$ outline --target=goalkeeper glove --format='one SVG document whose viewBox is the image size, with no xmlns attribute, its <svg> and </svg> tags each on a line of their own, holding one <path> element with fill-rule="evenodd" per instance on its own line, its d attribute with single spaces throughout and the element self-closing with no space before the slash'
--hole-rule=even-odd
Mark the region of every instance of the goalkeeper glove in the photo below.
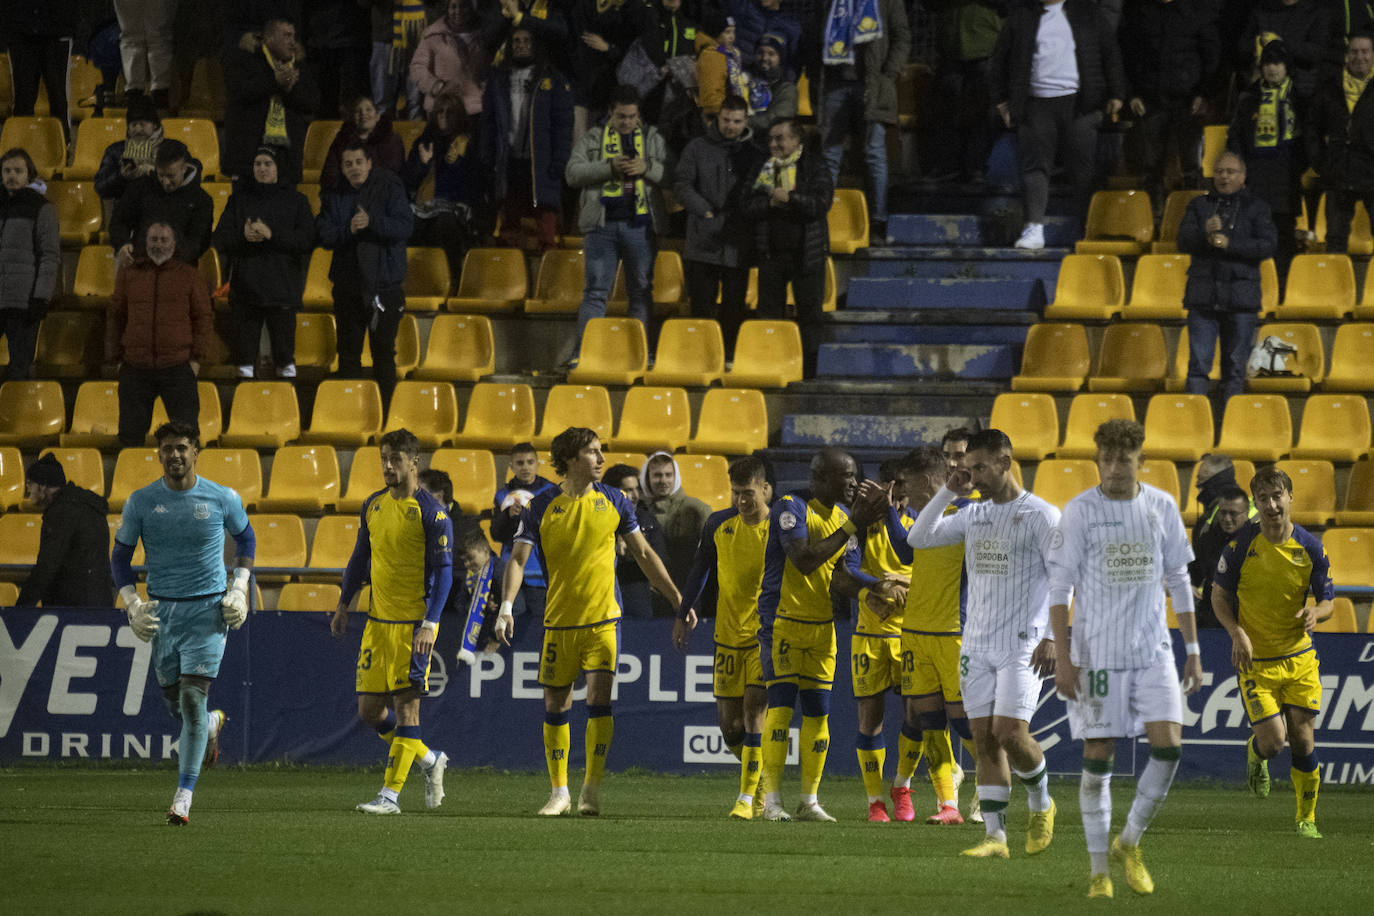
<svg viewBox="0 0 1374 916">
<path fill-rule="evenodd" d="M 159 604 L 157 600 L 146 601 L 139 597 L 134 585 L 126 585 L 120 589 L 120 596 L 126 607 L 130 626 L 136 637 L 145 642 L 150 641 L 159 629 L 158 617 L 153 613 Z"/>
<path fill-rule="evenodd" d="M 248 607 L 247 592 L 250 573 L 247 568 L 239 567 L 234 570 L 233 582 L 222 599 L 222 617 L 230 629 L 238 629 L 247 619 Z"/>
</svg>

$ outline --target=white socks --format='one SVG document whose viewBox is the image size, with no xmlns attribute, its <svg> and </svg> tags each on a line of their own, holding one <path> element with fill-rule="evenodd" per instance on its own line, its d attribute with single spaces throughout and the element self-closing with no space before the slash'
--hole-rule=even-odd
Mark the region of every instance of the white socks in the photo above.
<svg viewBox="0 0 1374 916">
<path fill-rule="evenodd" d="M 1029 809 L 1033 812 L 1042 812 L 1049 809 L 1051 801 L 1048 789 L 1047 768 L 1043 760 L 1034 772 L 1024 773 L 1013 768 L 1013 772 L 1026 786 L 1028 793 L 1028 799 Z"/>
<path fill-rule="evenodd" d="M 1111 773 L 1093 773 L 1085 769 L 1082 773 L 1080 784 L 1080 804 L 1087 846 L 1090 857 L 1092 874 L 1108 874 L 1108 852 L 1112 810 L 1110 787 Z"/>
<path fill-rule="evenodd" d="M 1128 815 L 1126 824 L 1121 833 L 1121 843 L 1129 845 L 1139 845 L 1141 838 L 1165 800 L 1179 764 L 1178 759 L 1162 759 L 1152 754 L 1138 782 L 1136 795 Z"/>
</svg>

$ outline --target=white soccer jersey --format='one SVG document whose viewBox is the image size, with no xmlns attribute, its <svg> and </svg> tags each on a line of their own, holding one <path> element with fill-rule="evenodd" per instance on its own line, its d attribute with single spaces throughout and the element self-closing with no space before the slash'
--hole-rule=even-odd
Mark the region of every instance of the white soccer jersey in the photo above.
<svg viewBox="0 0 1374 916">
<path fill-rule="evenodd" d="M 1071 585 L 1075 589 L 1070 658 L 1080 667 L 1117 669 L 1150 667 L 1166 657 L 1172 665 L 1172 652 L 1165 611 L 1165 578 L 1181 581 L 1193 556 L 1177 505 L 1166 492 L 1142 483 L 1135 499 L 1111 500 L 1097 486 L 1071 499 L 1051 540 L 1050 563 L 1051 591 L 1062 596 Z"/>
<path fill-rule="evenodd" d="M 928 548 L 963 542 L 968 588 L 963 643 L 965 653 L 1010 652 L 1024 645 L 1027 641 L 1047 636 L 1048 582 L 1047 556 L 1050 536 L 1060 518 L 1057 508 L 1027 491 L 1003 505 L 987 500 L 969 505 L 948 516 L 942 514 L 956 495 L 944 486 L 920 512 L 907 538 L 913 548 Z"/>
</svg>

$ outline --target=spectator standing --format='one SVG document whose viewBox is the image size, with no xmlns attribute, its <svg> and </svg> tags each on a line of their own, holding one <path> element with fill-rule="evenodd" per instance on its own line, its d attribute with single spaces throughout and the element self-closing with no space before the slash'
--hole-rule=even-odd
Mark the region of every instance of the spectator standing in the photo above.
<svg viewBox="0 0 1374 916">
<path fill-rule="evenodd" d="M 760 38 L 756 46 L 754 62 L 750 71 L 751 85 L 754 89 L 754 109 L 749 118 L 749 125 L 755 143 L 761 148 L 766 148 L 768 128 L 774 120 L 795 118 L 798 114 L 799 96 L 794 74 L 783 64 L 788 55 L 786 38 L 769 32 Z"/>
<path fill-rule="evenodd" d="M 28 380 L 34 355 L 39 325 L 57 288 L 61 270 L 59 225 L 56 209 L 31 183 L 38 179 L 32 158 L 23 149 L 13 148 L 0 155 L 0 319 L 0 332 L 7 341 L 9 357 L 3 380 Z"/>
<path fill-rule="evenodd" d="M 514 446 L 509 453 L 510 479 L 496 491 L 492 508 L 491 538 L 501 544 L 500 562 L 503 567 L 512 552 L 522 510 L 537 496 L 547 488 L 557 488 L 559 484 L 538 474 L 538 453 L 531 443 L 523 442 Z M 544 614 L 547 584 L 538 553 L 532 553 L 525 566 L 525 573 L 521 589 L 513 598 L 512 615 L 517 616 L 528 614 L 541 620 Z"/>
<path fill-rule="evenodd" d="M 169 111 L 173 68 L 173 29 L 177 0 L 114 0 L 114 7 L 120 29 L 120 47 L 126 87 L 126 102 L 138 96 L 150 94 L 154 104 L 161 113 Z"/>
<path fill-rule="evenodd" d="M 301 180 L 303 147 L 307 126 L 320 104 L 320 93 L 310 69 L 302 69 L 304 51 L 297 42 L 294 25 L 281 18 L 266 22 L 260 35 L 245 33 L 235 47 L 224 53 L 226 103 L 222 172 L 235 179 L 249 175 L 256 150 L 263 146 L 282 147 L 286 154 L 280 158 L 282 179 L 293 186 Z"/>
<path fill-rule="evenodd" d="M 516 28 L 524 28 L 530 31 L 537 43 L 551 55 L 555 69 L 565 73 L 570 72 L 569 29 L 561 4 L 553 0 L 500 0 L 496 3 L 484 4 L 480 24 L 482 44 L 493 64 L 500 64 L 510 52 L 509 44 Z"/>
<path fill-rule="evenodd" d="M 114 293 L 107 313 L 105 354 L 107 362 L 117 364 L 120 444 L 126 447 L 142 445 L 151 425 L 154 402 L 161 395 L 170 420 L 196 425 L 199 421 L 198 373 L 208 351 L 214 328 L 208 288 L 194 266 L 174 256 L 179 242 L 171 223 L 155 220 L 146 228 L 144 254 L 117 272 Z"/>
<path fill-rule="evenodd" d="M 640 121 L 638 92 L 622 85 L 612 95 L 610 113 L 604 124 L 589 129 L 575 144 L 564 174 L 569 185 L 580 189 L 579 226 L 585 238 L 585 288 L 579 311 L 574 361 L 588 320 L 606 314 L 606 300 L 612 287 L 619 262 L 624 261 L 629 317 L 642 322 L 652 343 L 650 330 L 653 262 L 655 255 L 655 229 L 666 224 L 660 189 L 667 177 L 666 146 L 657 129 Z"/>
<path fill-rule="evenodd" d="M 116 251 L 116 263 L 122 267 L 131 262 L 135 252 L 135 240 L 143 238 L 147 228 L 153 221 L 165 222 L 173 228 L 176 236 L 176 253 L 181 260 L 195 266 L 210 244 L 213 219 L 213 201 L 201 186 L 201 163 L 192 157 L 184 144 L 176 140 L 164 140 L 158 145 L 154 173 L 134 179 L 114 206 L 109 228 L 111 242 Z"/>
<path fill-rule="evenodd" d="M 483 85 L 488 67 L 488 56 L 481 43 L 476 14 L 466 0 L 448 0 L 447 13 L 426 28 L 409 65 L 409 80 L 423 93 L 423 110 L 428 115 L 433 109 L 437 98 L 442 95 L 455 95 L 460 98 L 469 116 L 476 116 L 481 110 Z"/>
<path fill-rule="evenodd" d="M 687 143 L 675 170 L 674 196 L 688 212 L 684 257 L 692 316 L 719 319 L 727 353 L 731 351 L 739 327 L 747 315 L 746 299 L 752 239 L 748 222 L 741 217 L 742 202 L 763 162 L 764 155 L 754 143 L 747 122 L 748 105 L 742 98 L 727 97 L 708 133 Z"/>
<path fill-rule="evenodd" d="M 342 173 L 340 164 L 342 148 L 355 142 L 361 142 L 368 147 L 375 168 L 385 169 L 399 175 L 404 167 L 406 153 L 401 138 L 395 133 L 391 115 L 378 109 L 371 99 L 359 96 L 348 105 L 348 114 L 327 151 L 322 167 L 320 181 L 321 191 L 340 191 L 348 184 Z"/>
<path fill-rule="evenodd" d="M 95 191 L 103 200 L 118 200 L 135 179 L 154 175 L 157 150 L 164 136 L 160 118 L 155 105 L 145 96 L 137 96 L 129 102 L 126 112 L 126 138 L 108 145 L 103 155 L 94 180 Z"/>
<path fill-rule="evenodd" d="M 470 120 L 459 97 L 446 95 L 439 99 L 424 130 L 413 146 L 403 171 L 405 190 L 410 196 L 416 221 L 410 241 L 412 245 L 442 247 L 445 251 L 451 278 L 455 282 L 461 273 L 463 258 L 482 233 L 478 226 L 486 226 L 484 202 L 489 180 L 482 170 L 470 130 Z"/>
<path fill-rule="evenodd" d="M 604 483 L 620 489 L 635 507 L 638 525 L 650 547 L 666 567 L 668 555 L 664 534 L 655 516 L 643 499 L 638 472 L 630 465 L 618 464 L 608 469 L 603 476 Z M 616 577 L 621 593 L 624 615 L 628 617 L 644 618 L 653 617 L 655 599 L 647 577 L 636 563 L 616 562 Z M 624 546 L 617 542 L 617 556 L 623 559 Z"/>
<path fill-rule="evenodd" d="M 1221 625 L 1212 609 L 1211 588 L 1221 554 L 1235 535 L 1254 513 L 1248 494 L 1234 483 L 1221 488 L 1212 510 L 1198 520 L 1192 540 L 1195 558 L 1188 566 L 1195 593 L 1195 611 L 1199 614 L 1198 627 L 1219 629 Z"/>
<path fill-rule="evenodd" d="M 50 452 L 29 465 L 26 474 L 25 497 L 42 515 L 38 557 L 16 600 L 17 607 L 32 607 L 41 603 L 45 608 L 68 607 L 107 608 L 113 606 L 113 585 L 109 569 L 109 528 L 106 518 L 109 509 L 106 499 L 67 480 L 60 461 Z"/>
<path fill-rule="evenodd" d="M 575 135 L 579 136 L 614 103 L 612 96 L 617 87 L 617 69 L 628 48 L 643 31 L 651 12 L 645 0 L 623 0 L 617 4 L 602 0 L 576 0 L 572 5 L 571 66 L 569 73 L 574 80 L 575 102 Z"/>
<path fill-rule="evenodd" d="M 400 176 L 374 167 L 365 144 L 354 143 L 342 150 L 341 165 L 348 185 L 344 190 L 322 194 L 322 207 L 316 226 L 319 243 L 334 252 L 330 272 L 338 334 L 339 376 L 346 378 L 362 377 L 361 357 L 364 335 L 368 334 L 373 370 L 386 408 L 396 383 L 395 339 L 405 302 L 403 287 L 406 271 L 406 242 L 413 230 L 413 215 Z"/>
<path fill-rule="evenodd" d="M 640 489 L 644 503 L 655 517 L 663 533 L 667 553 L 664 563 L 675 583 L 686 583 L 705 522 L 712 510 L 705 503 L 683 491 L 679 466 L 671 454 L 664 451 L 657 451 L 650 455 L 640 470 Z M 672 615 L 675 609 L 655 601 L 660 616 Z"/>
<path fill-rule="evenodd" d="M 1374 65 L 1374 37 L 1366 34 L 1351 37 L 1347 51 L 1345 67 L 1339 76 L 1324 81 L 1313 103 L 1313 131 L 1309 143 L 1319 151 L 1316 157 L 1323 186 L 1326 190 L 1326 251 L 1336 253 L 1347 252 L 1350 225 L 1356 201 L 1363 201 L 1367 211 L 1374 214 L 1374 96 L 1367 91 Z"/>
<path fill-rule="evenodd" d="M 521 248 L 521 220 L 528 215 L 536 220 L 538 243 L 541 253 L 557 246 L 558 224 L 564 173 L 572 149 L 573 107 L 571 83 L 554 68 L 534 31 L 517 26 L 510 37 L 510 52 L 490 73 L 483 94 L 480 136 L 481 160 L 490 171 L 493 199 L 499 203 L 502 245 Z"/>
<path fill-rule="evenodd" d="M 923 157 L 930 175 L 937 180 L 962 179 L 976 182 L 984 178 L 993 138 L 989 89 L 989 64 L 1008 6 L 1007 0 L 937 0 L 923 4 L 938 15 L 937 35 L 938 59 L 934 77 L 932 125 L 934 137 Z"/>
<path fill-rule="evenodd" d="M 749 103 L 751 79 L 745 65 L 745 60 L 735 43 L 735 25 L 732 18 L 714 13 L 703 22 L 703 29 L 716 39 L 716 44 L 703 47 L 697 59 L 698 104 L 706 121 L 710 123 L 727 97 L 738 97 Z"/>
<path fill-rule="evenodd" d="M 422 117 L 423 99 L 419 90 L 409 78 L 410 62 L 428 23 L 424 0 L 370 0 L 371 44 L 370 71 L 371 95 L 384 113 L 391 114 L 397 110 L 398 95 L 404 90 L 406 116 L 415 119 Z"/>
<path fill-rule="evenodd" d="M 50 114 L 61 122 L 66 140 L 71 142 L 71 128 L 67 93 L 69 69 L 77 18 L 76 0 L 7 0 L 0 15 L 0 24 L 3 24 L 12 77 L 14 98 L 13 114 L 17 116 L 34 116 L 40 78 L 46 89 Z"/>
<path fill-rule="evenodd" d="M 801 48 L 802 34 L 801 23 L 796 16 L 781 9 L 781 0 L 727 0 L 724 4 L 736 26 L 735 43 L 746 60 L 754 60 L 761 39 L 766 35 L 773 35 L 782 39 L 785 52 L 781 64 L 784 69 L 796 73 L 801 62 L 799 54 Z"/>
<path fill-rule="evenodd" d="M 320 92 L 320 103 L 313 117 L 327 119 L 336 117 L 349 100 L 369 94 L 368 63 L 370 53 L 369 26 L 366 9 L 355 0 L 307 0 L 304 15 L 304 30 L 309 65 Z"/>
<path fill-rule="evenodd" d="M 223 260 L 229 280 L 229 303 L 235 326 L 233 356 L 240 378 L 253 378 L 263 326 L 267 327 L 273 361 L 278 378 L 295 378 L 294 344 L 297 313 L 301 308 L 306 270 L 314 239 L 314 218 L 305 196 L 280 180 L 279 148 L 263 147 L 254 158 L 252 176 L 237 182 L 212 238 Z"/>
<path fill-rule="evenodd" d="M 1301 106 L 1311 100 L 1324 80 L 1337 74 L 1342 60 L 1342 33 L 1331 5 L 1324 0 L 1258 0 L 1251 7 L 1237 49 L 1241 85 L 1254 81 L 1262 46 L 1276 37 L 1285 42 L 1292 60 L 1290 75 L 1294 81 L 1294 90 Z"/>
</svg>

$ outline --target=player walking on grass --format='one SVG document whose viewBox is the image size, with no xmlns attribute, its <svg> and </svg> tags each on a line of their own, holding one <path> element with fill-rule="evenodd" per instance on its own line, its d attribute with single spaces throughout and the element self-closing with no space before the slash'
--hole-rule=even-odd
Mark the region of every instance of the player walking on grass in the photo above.
<svg viewBox="0 0 1374 916">
<path fill-rule="evenodd" d="M 1080 803 L 1091 869 L 1088 897 L 1112 897 L 1113 891 L 1108 864 L 1112 806 L 1110 784 L 1116 740 L 1146 734 L 1151 750 L 1123 830 L 1110 843 L 1110 857 L 1124 864 L 1128 886 L 1139 894 L 1153 893 L 1154 884 L 1140 853 L 1141 836 L 1164 803 L 1180 762 L 1182 700 L 1166 618 L 1165 589 L 1171 599 L 1185 645 L 1183 688 L 1189 695 L 1201 688 L 1202 672 L 1188 564 L 1193 557 L 1177 505 L 1167 493 L 1139 482 L 1145 428 L 1134 420 L 1114 419 L 1100 425 L 1094 436 L 1100 485 L 1075 496 L 1067 505 L 1053 537 L 1050 555 L 1050 618 L 1055 638 L 1057 691 L 1067 700 L 1072 735 L 1084 743 Z M 1070 637 L 1069 600 L 1073 595 L 1075 616 Z"/>
<path fill-rule="evenodd" d="M 838 592 L 855 598 L 861 588 L 878 586 L 878 581 L 859 572 L 857 533 L 882 518 L 877 502 L 856 505 L 852 514 L 842 503 L 852 500 L 858 490 L 858 467 L 852 457 L 837 448 L 826 448 L 811 460 L 811 500 L 790 494 L 776 502 L 771 510 L 759 607 L 759 638 L 768 698 L 760 791 L 765 792 L 764 818 L 775 821 L 791 820 L 781 802 L 779 788 L 788 746 L 790 722 L 799 697 L 802 711 L 800 749 L 802 791 L 797 820 L 834 822 L 817 801 L 817 793 L 829 747 L 828 709 L 837 655 L 831 596 L 832 579 Z"/>
<path fill-rule="evenodd" d="M 1010 796 L 1012 771 L 1027 786 L 1031 816 L 1025 847 L 1029 855 L 1046 849 L 1053 837 L 1055 805 L 1049 793 L 1044 755 L 1029 733 L 1029 722 L 1036 708 L 1041 679 L 1053 672 L 1054 648 L 1047 635 L 1047 556 L 1051 532 L 1059 519 L 1059 510 L 1018 486 L 1011 472 L 1012 444 L 1002 431 L 990 428 L 973 434 L 961 465 L 920 512 L 908 538 L 911 547 L 923 549 L 963 543 L 968 583 L 967 611 L 960 662 L 961 689 L 978 755 L 978 793 L 986 829 L 986 840 L 962 853 L 974 857 L 1009 857 L 1004 817 Z M 985 499 L 945 517 L 945 510 L 958 496 L 966 496 L 976 488 Z"/>
<path fill-rule="evenodd" d="M 169 421 L 154 432 L 164 477 L 132 493 L 124 507 L 111 555 L 112 574 L 136 637 L 152 644 L 154 669 L 169 712 L 182 723 L 178 747 L 178 783 L 166 820 L 170 826 L 186 825 L 200 769 L 218 759 L 218 733 L 227 718 L 221 710 L 208 711 L 208 692 L 220 666 L 229 629 L 238 629 L 247 618 L 247 592 L 255 551 L 255 537 L 238 493 L 196 474 L 200 434 L 194 425 Z M 146 554 L 148 601 L 139 598 L 131 562 L 140 538 Z M 224 562 L 224 531 L 229 530 L 237 548 L 232 582 L 227 589 Z"/>
<path fill-rule="evenodd" d="M 714 592 L 714 667 L 713 692 L 716 699 L 717 718 L 724 742 L 741 763 L 739 794 L 729 816 L 748 821 L 762 806 L 758 788 L 762 758 L 761 738 L 767 698 L 764 684 L 758 639 L 758 605 L 769 526 L 769 498 L 771 491 L 763 461 L 749 455 L 730 466 L 732 507 L 708 516 L 683 593 L 673 637 L 676 648 L 686 651 L 691 630 L 688 620 L 693 608 Z"/>
<path fill-rule="evenodd" d="M 598 434 L 587 428 L 569 427 L 552 440 L 551 455 L 555 471 L 565 478 L 559 487 L 542 490 L 523 510 L 512 553 L 505 570 L 495 633 L 505 645 L 514 636 L 513 599 L 518 592 L 529 556 L 537 549 L 548 585 L 539 681 L 544 690 L 545 718 L 543 733 L 545 755 L 552 788 L 548 802 L 537 812 L 554 817 L 569 812 L 568 757 L 571 743 L 568 719 L 573 681 L 585 674 L 588 719 L 585 736 L 586 772 L 578 803 L 579 814 L 592 816 L 600 814 L 599 790 L 613 732 L 611 698 L 618 658 L 619 626 L 622 609 L 615 581 L 616 536 L 655 588 L 677 607 L 683 602 L 661 561 L 639 530 L 634 506 L 618 488 L 600 482 L 605 465 Z M 688 611 L 688 624 L 695 625 L 695 613 Z"/>
<path fill-rule="evenodd" d="M 331 631 L 339 639 L 346 634 L 348 609 L 364 583 L 371 582 L 370 608 L 360 647 L 355 681 L 359 718 L 374 728 L 390 748 L 381 791 L 374 800 L 357 805 L 358 812 L 385 816 L 400 813 L 398 798 L 413 763 L 418 763 L 425 776 L 425 805 L 431 809 L 439 807 L 445 795 L 443 780 L 449 756 L 426 747 L 421 737 L 420 701 L 428 692 L 429 669 L 440 616 L 446 604 L 452 582 L 452 522 L 440 501 L 419 485 L 419 440 L 406 429 L 384 433 L 379 444 L 385 487 L 364 500 L 355 547 L 343 577 L 340 601 L 331 621 Z"/>
<path fill-rule="evenodd" d="M 1314 739 L 1314 720 L 1320 709 L 1322 693 L 1317 655 L 1310 634 L 1314 626 L 1331 615 L 1334 593 L 1327 557 L 1319 540 L 1291 521 L 1292 481 L 1286 473 L 1272 465 L 1255 473 L 1250 489 L 1259 516 L 1242 527 L 1220 556 L 1212 588 L 1212 608 L 1232 639 L 1232 657 L 1253 731 L 1247 743 L 1247 782 L 1253 794 L 1266 799 L 1270 789 L 1267 761 L 1276 756 L 1287 742 L 1291 750 L 1291 777 L 1296 797 L 1296 828 L 1299 836 L 1319 839 L 1314 816 L 1320 779 Z M 1304 607 L 1309 590 L 1317 603 Z"/>
</svg>

